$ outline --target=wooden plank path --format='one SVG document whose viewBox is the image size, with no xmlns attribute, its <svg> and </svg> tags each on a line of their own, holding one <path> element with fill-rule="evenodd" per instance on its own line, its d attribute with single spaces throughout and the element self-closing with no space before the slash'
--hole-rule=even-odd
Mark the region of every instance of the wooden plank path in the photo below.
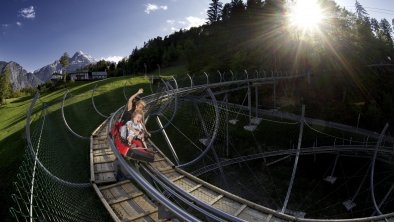
<svg viewBox="0 0 394 222">
<path fill-rule="evenodd" d="M 125 221 L 166 221 L 158 218 L 158 206 L 150 199 L 129 180 L 117 181 L 116 175 L 117 171 L 116 158 L 109 145 L 107 139 L 107 122 L 104 122 L 91 136 L 90 156 L 91 180 L 93 187 L 103 204 L 110 214 L 114 221 L 118 222 Z"/>
</svg>

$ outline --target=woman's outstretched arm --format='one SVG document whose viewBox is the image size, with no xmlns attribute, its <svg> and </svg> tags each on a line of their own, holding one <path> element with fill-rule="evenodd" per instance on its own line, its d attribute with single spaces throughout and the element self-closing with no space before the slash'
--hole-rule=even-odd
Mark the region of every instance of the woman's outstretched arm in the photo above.
<svg viewBox="0 0 394 222">
<path fill-rule="evenodd" d="M 139 95 L 143 93 L 143 89 L 141 87 L 135 94 L 130 97 L 128 101 L 128 105 L 127 110 L 130 111 L 132 109 L 133 103 L 134 98 Z"/>
</svg>

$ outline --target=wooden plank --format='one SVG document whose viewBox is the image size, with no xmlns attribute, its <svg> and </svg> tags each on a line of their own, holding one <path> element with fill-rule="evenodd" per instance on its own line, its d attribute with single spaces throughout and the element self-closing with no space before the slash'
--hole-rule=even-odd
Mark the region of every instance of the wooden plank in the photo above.
<svg viewBox="0 0 394 222">
<path fill-rule="evenodd" d="M 241 206 L 234 214 L 234 216 L 238 217 L 237 216 L 248 206 L 244 204 L 244 205 Z"/>
<path fill-rule="evenodd" d="M 269 214 L 266 219 L 265 222 L 270 222 L 273 215 L 271 214 Z"/>
<path fill-rule="evenodd" d="M 101 169 L 103 170 L 99 170 L 95 171 L 96 174 L 107 173 L 111 173 L 115 174 L 117 172 L 113 169 Z"/>
<path fill-rule="evenodd" d="M 141 196 L 144 195 L 142 192 L 140 192 L 136 193 L 129 194 L 126 196 L 122 196 L 118 198 L 110 200 L 109 202 L 108 200 L 108 204 L 111 205 L 119 203 L 125 201 L 133 199 Z"/>
<path fill-rule="evenodd" d="M 108 156 L 113 155 L 115 154 L 111 151 L 112 152 L 108 152 L 96 153 L 92 154 L 95 156 L 93 157 L 104 156 Z"/>
<path fill-rule="evenodd" d="M 93 150 L 106 149 L 108 148 L 108 145 L 104 143 L 98 143 L 94 141 L 93 142 Z"/>
<path fill-rule="evenodd" d="M 110 162 L 112 163 L 102 163 L 94 164 L 94 169 L 95 173 L 100 173 L 112 171 L 115 172 L 116 170 L 116 166 L 115 168 L 114 162 Z"/>
<path fill-rule="evenodd" d="M 186 191 L 186 192 L 190 193 L 199 188 L 203 185 L 201 184 L 199 184 L 197 185 Z"/>
<path fill-rule="evenodd" d="M 141 213 L 133 217 L 124 218 L 131 221 L 134 221 L 140 219 L 144 217 L 150 216 L 150 215 L 155 213 L 159 211 L 157 209 L 152 211 L 147 211 L 143 213 Z"/>
<path fill-rule="evenodd" d="M 98 173 L 100 174 L 95 174 L 95 183 L 99 184 L 104 183 L 115 182 L 116 180 L 115 175 L 112 173 Z"/>
<path fill-rule="evenodd" d="M 130 218 L 135 216 L 142 212 L 140 212 L 132 206 L 127 202 L 121 202 L 121 203 L 113 205 L 112 206 L 116 207 L 116 206 L 120 207 L 119 206 L 123 209 L 123 213 L 122 218 L 124 220 L 129 220 L 126 218 Z"/>
<path fill-rule="evenodd" d="M 222 198 L 225 196 L 221 194 L 218 196 L 210 202 L 208 203 L 211 205 L 213 205 L 214 204 Z"/>
<path fill-rule="evenodd" d="M 93 162 L 96 164 L 109 163 L 114 162 L 116 158 L 115 155 L 108 155 L 106 156 L 101 156 L 93 157 Z"/>
<path fill-rule="evenodd" d="M 234 215 L 236 212 L 242 205 L 241 203 L 227 197 L 225 197 L 221 199 L 214 204 L 212 206 L 216 208 L 221 210 L 222 211 L 227 213 L 230 214 Z"/>
<path fill-rule="evenodd" d="M 186 176 L 183 175 L 176 177 L 172 179 L 169 180 L 173 182 L 174 182 L 185 177 Z"/>
<path fill-rule="evenodd" d="M 159 158 L 157 159 L 156 159 L 152 162 L 158 162 L 167 160 L 164 158 Z"/>
<path fill-rule="evenodd" d="M 92 183 L 94 184 L 92 184 L 94 189 L 99 197 L 99 198 L 111 216 L 114 221 L 117 222 L 121 222 L 121 220 L 119 218 L 112 209 L 103 196 L 101 192 L 98 188 L 96 184 Z"/>
<path fill-rule="evenodd" d="M 132 200 L 136 203 L 137 203 L 138 206 L 146 211 L 149 211 L 157 209 L 157 206 L 146 196 L 139 196 L 141 197 L 136 197 L 136 198 Z"/>
<path fill-rule="evenodd" d="M 254 222 L 258 222 L 265 221 L 268 215 L 265 213 L 259 211 L 255 209 L 248 207 L 244 209 L 237 217 L 246 221 Z M 279 219 L 275 222 L 282 221 L 284 221 Z M 287 221 L 289 220 L 284 220 Z"/>
<path fill-rule="evenodd" d="M 158 171 L 163 172 L 175 169 L 171 166 L 170 166 L 168 167 L 157 168 Z"/>
<path fill-rule="evenodd" d="M 108 154 L 113 154 L 113 151 L 109 148 L 105 149 L 100 149 L 91 151 L 93 152 L 93 155 Z"/>
<path fill-rule="evenodd" d="M 113 188 L 114 187 L 119 186 L 130 183 L 132 182 L 129 180 L 123 180 L 125 181 L 121 181 L 115 184 L 112 184 L 107 186 L 103 186 L 99 188 L 101 191 L 107 189 Z"/>
</svg>

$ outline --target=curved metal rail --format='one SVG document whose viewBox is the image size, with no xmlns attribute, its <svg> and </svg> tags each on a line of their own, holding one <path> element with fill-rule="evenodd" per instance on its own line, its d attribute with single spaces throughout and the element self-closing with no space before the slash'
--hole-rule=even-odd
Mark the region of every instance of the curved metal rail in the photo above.
<svg viewBox="0 0 394 222">
<path fill-rule="evenodd" d="M 61 108 L 61 112 L 63 120 L 64 123 L 69 132 L 73 134 L 75 136 L 81 139 L 87 140 L 91 139 L 89 137 L 83 136 L 80 135 L 73 130 L 72 129 L 69 125 L 65 117 L 64 107 L 65 101 L 66 98 L 68 93 L 69 93 L 69 90 L 67 90 L 64 95 L 63 98 Z"/>
<path fill-rule="evenodd" d="M 201 154 L 194 159 L 186 163 L 177 166 L 180 167 L 186 167 L 191 165 L 195 163 L 205 156 L 211 149 L 216 138 L 218 132 L 219 124 L 219 114 L 220 116 L 219 110 L 217 105 L 215 107 L 215 114 L 214 127 L 212 135 L 206 148 Z M 214 96 L 212 91 L 209 87 L 207 90 L 207 91 L 211 98 L 213 103 L 216 104 L 218 103 L 217 102 L 215 96 Z"/>
<path fill-rule="evenodd" d="M 92 103 L 93 106 L 95 111 L 101 116 L 105 118 L 108 118 L 108 116 L 101 113 L 97 108 L 95 104 L 94 98 L 94 94 L 97 87 L 97 83 L 92 91 L 91 99 Z"/>
</svg>

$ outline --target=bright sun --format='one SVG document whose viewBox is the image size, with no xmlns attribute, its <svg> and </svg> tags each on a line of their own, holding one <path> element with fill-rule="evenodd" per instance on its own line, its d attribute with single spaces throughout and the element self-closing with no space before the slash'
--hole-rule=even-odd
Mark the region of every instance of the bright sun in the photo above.
<svg viewBox="0 0 394 222">
<path fill-rule="evenodd" d="M 294 26 L 305 31 L 312 31 L 318 28 L 321 22 L 324 18 L 324 14 L 317 0 L 295 0 L 289 9 L 289 21 L 291 26 Z"/>
</svg>

